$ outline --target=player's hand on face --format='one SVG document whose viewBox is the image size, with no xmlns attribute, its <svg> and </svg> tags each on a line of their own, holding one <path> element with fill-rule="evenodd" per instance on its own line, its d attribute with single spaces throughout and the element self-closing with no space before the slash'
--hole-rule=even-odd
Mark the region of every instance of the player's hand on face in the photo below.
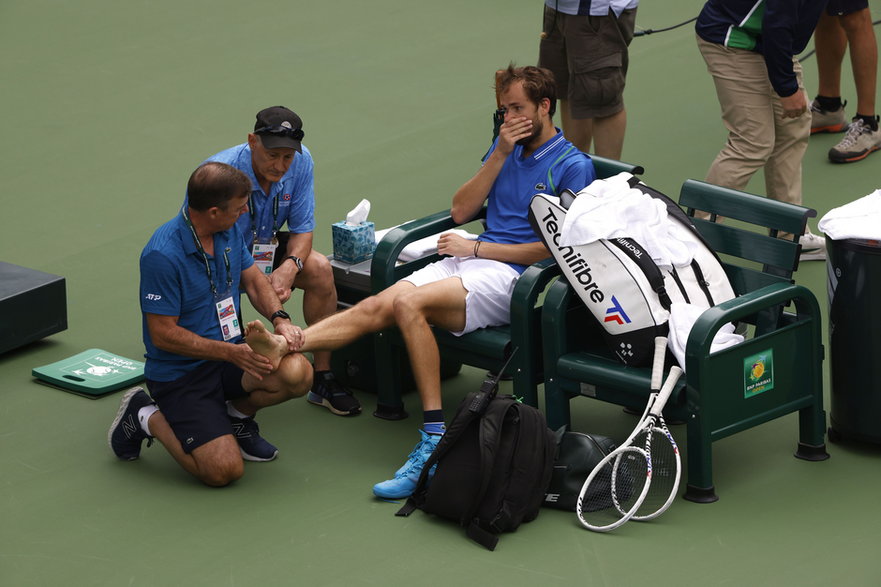
<svg viewBox="0 0 881 587">
<path fill-rule="evenodd" d="M 517 141 L 529 137 L 533 129 L 533 125 L 532 120 L 526 117 L 511 117 L 506 120 L 499 129 L 499 140 L 496 149 L 503 154 L 508 155 L 513 151 Z"/>
</svg>

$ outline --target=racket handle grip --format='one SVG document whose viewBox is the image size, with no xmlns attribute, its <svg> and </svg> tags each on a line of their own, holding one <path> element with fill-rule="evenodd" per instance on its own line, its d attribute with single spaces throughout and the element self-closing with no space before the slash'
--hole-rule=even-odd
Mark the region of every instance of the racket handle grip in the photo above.
<svg viewBox="0 0 881 587">
<path fill-rule="evenodd" d="M 666 351 L 667 341 L 667 337 L 659 336 L 654 339 L 655 345 L 652 367 L 651 386 L 651 391 L 656 392 L 661 388 L 663 375 L 663 368 Z"/>
<path fill-rule="evenodd" d="M 675 386 L 683 372 L 678 366 L 672 366 L 670 371 L 652 407 L 651 412 L 652 416 L 657 416 L 660 414 L 669 398 Z"/>
</svg>

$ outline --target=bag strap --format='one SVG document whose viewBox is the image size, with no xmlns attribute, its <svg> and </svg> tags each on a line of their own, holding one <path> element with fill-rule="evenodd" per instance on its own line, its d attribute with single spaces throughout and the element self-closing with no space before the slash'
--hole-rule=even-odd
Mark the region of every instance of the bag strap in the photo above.
<svg viewBox="0 0 881 587">
<path fill-rule="evenodd" d="M 445 432 L 435 449 L 424 464 L 414 492 L 408 499 L 404 506 L 396 512 L 396 516 L 407 517 L 424 503 L 428 482 L 429 471 L 446 453 L 475 419 L 481 418 L 496 395 L 498 390 L 498 384 L 519 347 L 515 347 L 510 354 L 504 364 L 495 376 L 484 380 L 479 391 L 468 395 L 451 422 L 451 426 Z M 488 473 L 483 469 L 484 455 L 481 446 L 481 461 L 483 478 L 477 500 L 469 506 L 468 511 L 476 509 L 475 503 L 479 502 L 485 492 L 485 488 L 488 483 Z M 470 515 L 462 520 L 470 519 Z"/>
<path fill-rule="evenodd" d="M 662 306 L 665 310 L 669 311 L 672 302 L 666 290 L 664 283 L 664 277 L 656 263 L 652 260 L 651 255 L 640 245 L 632 239 L 625 237 L 615 237 L 605 241 L 615 246 L 625 254 L 637 265 L 648 281 L 651 288 L 657 295 Z"/>
<path fill-rule="evenodd" d="M 473 392 L 468 394 L 436 447 L 424 464 L 415 488 L 405 504 L 395 515 L 402 517 L 406 517 L 424 504 L 429 478 L 429 471 L 450 449 L 458 440 L 475 419 L 479 419 L 483 413 L 470 409 L 474 404 L 481 401 L 479 398 L 480 392 Z"/>
</svg>

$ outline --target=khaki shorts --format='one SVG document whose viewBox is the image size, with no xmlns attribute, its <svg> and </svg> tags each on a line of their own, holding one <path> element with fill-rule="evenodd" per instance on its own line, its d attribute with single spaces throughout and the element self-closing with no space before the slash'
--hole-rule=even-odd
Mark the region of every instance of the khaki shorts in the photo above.
<svg viewBox="0 0 881 587">
<path fill-rule="evenodd" d="M 636 9 L 623 11 L 618 19 L 611 11 L 608 16 L 569 15 L 545 6 L 543 31 L 548 35 L 540 43 L 539 65 L 552 71 L 555 77 L 558 97 L 567 100 L 573 119 L 602 118 L 616 114 L 624 108 L 623 93 L 629 61 L 628 48 L 634 33 Z"/>
</svg>

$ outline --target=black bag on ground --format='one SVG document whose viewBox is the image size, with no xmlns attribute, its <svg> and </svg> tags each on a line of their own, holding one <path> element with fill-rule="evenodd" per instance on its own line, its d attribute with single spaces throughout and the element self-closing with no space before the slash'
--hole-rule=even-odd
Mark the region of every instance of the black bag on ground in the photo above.
<svg viewBox="0 0 881 587">
<path fill-rule="evenodd" d="M 480 390 L 465 397 L 435 450 L 426 462 L 414 493 L 396 515 L 407 516 L 417 509 L 456 521 L 465 528 L 467 536 L 493 551 L 498 541 L 497 533 L 515 531 L 521 523 L 537 518 L 550 479 L 556 448 L 554 434 L 547 426 L 544 417 L 537 409 L 521 403 L 508 395 L 496 396 L 498 380 L 500 375 L 484 382 Z M 429 482 L 428 471 L 436 465 L 434 477 Z"/>
<path fill-rule="evenodd" d="M 546 492 L 544 505 L 552 508 L 575 511 L 578 496 L 589 474 L 600 461 L 617 447 L 616 442 L 606 436 L 567 432 L 561 427 L 555 434 L 558 448 L 550 483 Z"/>
</svg>

